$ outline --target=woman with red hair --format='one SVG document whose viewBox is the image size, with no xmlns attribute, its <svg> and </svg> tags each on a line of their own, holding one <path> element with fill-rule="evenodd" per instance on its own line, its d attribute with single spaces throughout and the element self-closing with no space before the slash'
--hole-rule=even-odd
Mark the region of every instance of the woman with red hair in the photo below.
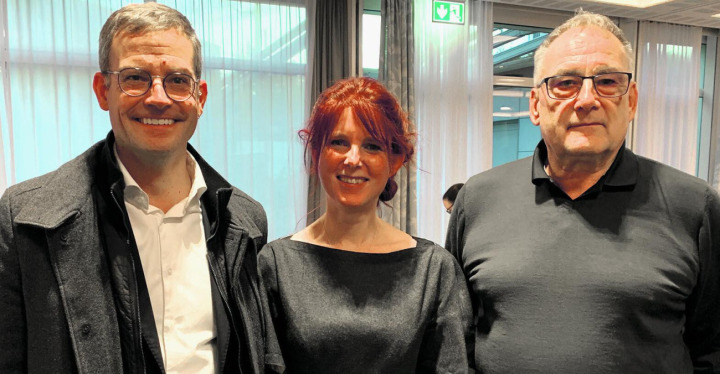
<svg viewBox="0 0 720 374">
<path fill-rule="evenodd" d="M 261 276 L 269 299 L 275 327 L 289 373 L 466 373 L 468 366 L 468 345 L 472 312 L 465 280 L 460 267 L 446 250 L 428 240 L 413 237 L 383 221 L 377 214 L 378 203 L 390 201 L 398 189 L 393 177 L 404 164 L 411 161 L 414 151 L 407 117 L 397 101 L 381 84 L 371 78 L 350 78 L 337 83 L 322 93 L 314 108 L 306 128 L 299 132 L 309 154 L 310 171 L 318 176 L 327 197 L 327 211 L 317 220 L 297 234 L 268 243 L 259 254 Z"/>
</svg>

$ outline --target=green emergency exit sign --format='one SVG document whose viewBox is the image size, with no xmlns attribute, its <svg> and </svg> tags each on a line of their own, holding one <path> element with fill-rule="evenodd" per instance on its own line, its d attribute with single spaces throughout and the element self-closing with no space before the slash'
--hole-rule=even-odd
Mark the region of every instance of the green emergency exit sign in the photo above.
<svg viewBox="0 0 720 374">
<path fill-rule="evenodd" d="M 461 2 L 447 1 L 433 0 L 433 14 L 432 18 L 433 22 L 437 22 L 457 24 L 464 24 L 465 20 L 465 3 Z"/>
</svg>

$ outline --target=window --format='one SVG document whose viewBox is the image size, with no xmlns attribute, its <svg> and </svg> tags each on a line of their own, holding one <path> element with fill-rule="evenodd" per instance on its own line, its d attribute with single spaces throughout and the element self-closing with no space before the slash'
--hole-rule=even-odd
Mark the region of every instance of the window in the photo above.
<svg viewBox="0 0 720 374">
<path fill-rule="evenodd" d="M 718 39 L 717 35 L 706 33 L 703 37 L 701 48 L 700 87 L 698 109 L 698 157 L 697 162 L 696 175 L 701 178 L 706 180 L 712 184 L 714 178 L 717 187 L 717 173 L 716 166 L 710 156 L 715 152 L 711 152 L 713 143 L 712 134 L 712 125 L 715 78 L 716 74 L 715 67 L 715 61 L 717 53 L 717 43 Z"/>
<path fill-rule="evenodd" d="M 306 213 L 307 183 L 301 144 L 296 135 L 306 119 L 307 19 L 303 0 L 275 2 L 209 0 L 200 2 L 159 0 L 187 15 L 203 45 L 204 70 L 201 77 L 208 82 L 208 101 L 191 142 L 211 165 L 232 184 L 240 188 L 262 204 L 268 215 L 270 240 L 295 232 Z M 4 85 L 8 105 L 0 105 L 5 156 L 9 183 L 16 183 L 55 169 L 104 137 L 110 129 L 108 114 L 99 108 L 91 88 L 93 74 L 98 70 L 98 35 L 105 20 L 113 11 L 130 2 L 126 0 L 103 1 L 69 0 L 49 3 L 41 0 L 8 0 L 8 29 L 10 86 Z"/>
<path fill-rule="evenodd" d="M 378 80 L 379 68 L 379 64 L 381 37 L 381 24 L 380 5 L 378 0 L 377 5 L 371 1 L 366 1 L 364 11 L 362 17 L 362 66 L 363 76 L 371 77 Z"/>
<path fill-rule="evenodd" d="M 541 28 L 501 24 L 495 24 L 493 32 L 493 67 L 494 73 L 493 104 L 493 167 L 531 155 L 541 138 L 539 128 L 530 122 L 528 107 L 529 94 L 533 84 L 534 52 L 539 46 L 551 30 Z"/>
</svg>

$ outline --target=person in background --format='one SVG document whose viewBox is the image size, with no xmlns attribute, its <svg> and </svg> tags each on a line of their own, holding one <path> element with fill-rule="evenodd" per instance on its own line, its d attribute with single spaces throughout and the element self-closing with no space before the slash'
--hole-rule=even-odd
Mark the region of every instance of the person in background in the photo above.
<svg viewBox="0 0 720 374">
<path fill-rule="evenodd" d="M 442 198 L 444 207 L 445 207 L 447 213 L 450 214 L 452 213 L 453 206 L 458 193 L 464 184 L 462 183 L 458 183 L 451 186 L 444 194 Z"/>
<path fill-rule="evenodd" d="M 475 314 L 475 368 L 482 373 L 720 373 L 720 196 L 704 181 L 662 164 L 634 154 L 625 145 L 626 132 L 638 105 L 638 85 L 632 80 L 633 52 L 621 30 L 606 16 L 581 11 L 551 33 L 535 53 L 535 86 L 530 93 L 530 120 L 540 128 L 542 138 L 533 156 L 486 171 L 469 179 L 455 200 L 446 246 L 460 262 L 467 277 Z"/>
<path fill-rule="evenodd" d="M 281 349 L 289 373 L 467 373 L 470 338 L 471 308 L 464 277 L 457 263 L 445 249 L 427 240 L 411 236 L 395 228 L 378 217 L 378 205 L 391 199 L 398 189 L 393 177 L 400 167 L 410 161 L 414 152 L 407 118 L 396 99 L 380 84 L 371 78 L 351 78 L 337 82 L 320 95 L 306 128 L 300 132 L 310 156 L 310 170 L 319 177 L 327 198 L 327 210 L 318 220 L 294 235 L 271 242 L 260 253 L 259 263 Z"/>
<path fill-rule="evenodd" d="M 0 373 L 264 373 L 266 366 L 281 368 L 282 362 L 263 294 L 259 294 L 256 252 L 266 243 L 267 225 L 264 209 L 254 200 L 229 184 L 188 144 L 207 100 L 207 83 L 201 79 L 202 61 L 200 42 L 186 16 L 157 2 L 127 5 L 111 14 L 102 29 L 99 42 L 100 71 L 94 75 L 93 88 L 100 107 L 109 113 L 112 129 L 106 138 L 55 171 L 9 188 L 0 201 Z"/>
</svg>

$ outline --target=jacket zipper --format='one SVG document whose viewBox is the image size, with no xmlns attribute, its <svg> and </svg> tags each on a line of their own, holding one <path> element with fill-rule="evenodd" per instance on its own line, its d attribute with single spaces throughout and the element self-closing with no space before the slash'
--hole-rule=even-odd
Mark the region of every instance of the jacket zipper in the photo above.
<svg viewBox="0 0 720 374">
<path fill-rule="evenodd" d="M 134 302 L 136 316 L 139 318 L 135 322 L 137 326 L 139 333 L 137 339 L 141 360 L 142 358 L 142 373 L 145 374 L 147 373 L 146 369 L 144 353 L 142 343 L 142 324 L 139 320 L 140 316 L 139 303 L 139 294 L 138 290 L 137 283 L 134 259 L 132 255 L 129 255 L 130 260 L 132 275 L 135 280 L 133 283 L 133 289 L 135 297 L 135 304 Z M 123 213 L 123 223 L 125 227 L 126 231 L 126 243 L 129 247 L 130 244 L 129 239 L 129 231 L 128 224 L 126 221 L 126 217 Z M 122 208 L 116 197 L 114 193 L 111 188 L 110 193 L 117 206 L 121 212 L 123 212 Z"/>
<path fill-rule="evenodd" d="M 209 253 L 206 256 L 208 260 L 210 266 L 210 270 L 213 276 L 213 280 L 218 288 L 218 292 L 229 315 L 231 330 L 237 340 L 239 345 L 240 343 L 239 337 L 237 333 L 237 329 L 235 325 L 235 319 L 226 294 L 226 288 L 222 287 L 218 279 L 217 271 L 215 268 L 215 264 L 211 257 Z M 239 356 L 237 360 L 240 360 Z"/>
</svg>

